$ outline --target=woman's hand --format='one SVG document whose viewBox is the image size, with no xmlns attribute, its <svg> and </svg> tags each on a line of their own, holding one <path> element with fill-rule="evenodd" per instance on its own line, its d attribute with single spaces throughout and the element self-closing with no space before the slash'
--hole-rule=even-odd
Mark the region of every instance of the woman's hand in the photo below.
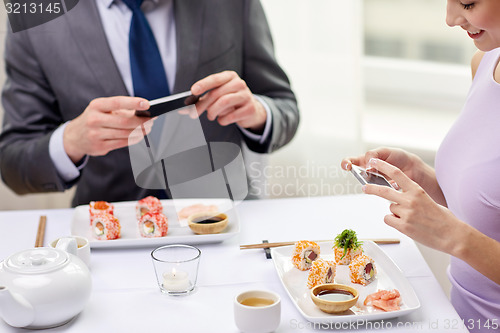
<svg viewBox="0 0 500 333">
<path fill-rule="evenodd" d="M 407 175 L 411 179 L 418 181 L 414 179 L 418 173 L 418 168 L 424 163 L 417 156 L 401 149 L 383 147 L 368 151 L 363 155 L 356 157 L 350 157 L 342 160 L 341 165 L 342 168 L 347 171 L 351 170 L 351 165 L 354 164 L 369 170 L 374 167 L 369 163 L 371 159 L 379 159 L 397 167 Z"/>
<path fill-rule="evenodd" d="M 341 168 L 347 171 L 351 170 L 352 163 L 368 170 L 377 168 L 370 162 L 376 159 L 384 161 L 396 167 L 410 179 L 419 185 L 431 196 L 433 200 L 446 207 L 446 201 L 436 178 L 434 169 L 425 163 L 416 155 L 401 149 L 382 147 L 369 151 L 364 155 L 343 159 L 341 163 Z M 397 180 L 386 174 L 388 179 L 395 189 L 399 189 L 400 185 Z M 377 171 L 384 173 L 381 169 Z"/>
<path fill-rule="evenodd" d="M 363 187 L 363 191 L 368 194 L 373 194 L 391 201 L 390 210 L 392 214 L 386 215 L 384 219 L 385 223 L 423 244 L 441 251 L 448 253 L 453 253 L 456 240 L 453 234 L 458 228 L 464 228 L 466 225 L 455 217 L 448 209 L 435 202 L 417 183 L 412 180 L 400 169 L 386 162 L 379 159 L 372 159 L 370 164 L 380 172 L 388 176 L 396 182 L 402 191 L 397 191 L 388 187 L 369 184 Z"/>
<path fill-rule="evenodd" d="M 449 210 L 435 202 L 418 184 L 413 181 L 398 168 L 382 160 L 374 159 L 371 163 L 373 167 L 392 178 L 399 184 L 401 191 L 397 191 L 386 186 L 368 184 L 363 187 L 363 191 L 368 194 L 376 195 L 391 201 L 390 208 L 391 214 L 384 216 L 384 222 L 418 242 L 435 249 L 449 254 L 466 262 L 479 272 L 500 285 L 500 243 L 460 220 Z"/>
</svg>

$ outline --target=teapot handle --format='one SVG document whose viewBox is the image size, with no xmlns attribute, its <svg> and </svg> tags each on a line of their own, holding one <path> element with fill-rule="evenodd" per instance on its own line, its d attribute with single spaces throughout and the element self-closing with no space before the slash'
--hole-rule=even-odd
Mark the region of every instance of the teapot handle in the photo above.
<svg viewBox="0 0 500 333">
<path fill-rule="evenodd" d="M 75 238 L 70 237 L 66 237 L 58 240 L 56 245 L 55 247 L 56 249 L 60 249 L 76 256 L 77 254 L 77 243 Z"/>
</svg>

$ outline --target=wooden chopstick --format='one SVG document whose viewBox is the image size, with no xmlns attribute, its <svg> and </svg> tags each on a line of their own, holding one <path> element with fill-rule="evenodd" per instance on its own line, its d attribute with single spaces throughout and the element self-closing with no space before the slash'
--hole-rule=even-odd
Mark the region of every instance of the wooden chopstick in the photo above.
<svg viewBox="0 0 500 333">
<path fill-rule="evenodd" d="M 252 249 L 267 248 L 293 245 L 297 242 L 276 242 L 274 243 L 265 243 L 242 245 L 240 245 L 240 249 Z M 382 239 L 364 239 L 367 240 L 372 241 L 376 243 L 377 244 L 399 244 L 401 240 L 397 239 L 389 238 L 386 238 Z M 320 242 L 331 242 L 334 240 L 316 240 L 315 242 L 319 243 Z"/>
<path fill-rule="evenodd" d="M 264 249 L 266 257 L 266 259 L 272 259 L 271 253 L 269 247 L 265 247 Z M 268 240 L 263 240 L 262 244 L 269 244 Z"/>
<path fill-rule="evenodd" d="M 35 246 L 36 247 L 43 247 L 44 237 L 45 233 L 46 221 L 46 217 L 47 216 L 44 215 L 40 216 L 38 229 L 36 237 Z"/>
</svg>

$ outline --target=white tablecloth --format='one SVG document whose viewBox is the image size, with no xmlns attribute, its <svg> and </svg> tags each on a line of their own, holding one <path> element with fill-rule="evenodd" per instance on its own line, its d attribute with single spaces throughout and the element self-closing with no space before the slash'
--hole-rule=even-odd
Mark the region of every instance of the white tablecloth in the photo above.
<svg viewBox="0 0 500 333">
<path fill-rule="evenodd" d="M 199 245 L 202 252 L 197 287 L 193 294 L 183 297 L 175 297 L 162 294 L 158 288 L 150 256 L 151 248 L 111 249 L 92 249 L 91 265 L 93 289 L 90 300 L 82 313 L 66 325 L 45 331 L 55 332 L 237 332 L 233 317 L 233 298 L 240 292 L 252 289 L 269 289 L 281 294 L 282 310 L 281 324 L 276 332 L 313 332 L 319 327 L 328 330 L 332 328 L 342 328 L 347 331 L 372 332 L 390 329 L 395 332 L 468 332 L 460 326 L 460 319 L 447 298 L 412 240 L 384 224 L 383 216 L 388 213 L 388 202 L 379 198 L 362 195 L 246 201 L 237 206 L 241 230 L 239 235 L 220 243 Z M 356 326 L 315 326 L 303 318 L 282 286 L 271 260 L 266 259 L 263 250 L 239 250 L 239 244 L 259 243 L 266 238 L 270 242 L 306 239 L 331 239 L 346 227 L 357 231 L 359 238 L 401 238 L 401 244 L 380 246 L 400 268 L 413 286 L 422 306 L 409 315 L 385 321 L 363 322 Z M 40 215 L 47 215 L 45 244 L 58 237 L 69 235 L 73 212 L 72 208 L 52 210 L 12 211 L 0 212 L 0 261 L 18 251 L 33 247 Z M 26 332 L 26 330 L 15 329 L 0 321 L 0 332 Z"/>
</svg>

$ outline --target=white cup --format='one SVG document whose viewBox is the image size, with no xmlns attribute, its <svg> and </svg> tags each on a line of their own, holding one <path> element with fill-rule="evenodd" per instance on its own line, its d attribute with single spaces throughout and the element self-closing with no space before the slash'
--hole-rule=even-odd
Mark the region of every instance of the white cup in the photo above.
<svg viewBox="0 0 500 333">
<path fill-rule="evenodd" d="M 90 268 L 90 259 L 91 255 L 90 246 L 88 239 L 83 237 L 77 236 L 68 236 L 66 237 L 62 237 L 54 240 L 49 243 L 50 248 L 56 248 L 66 242 L 71 239 L 75 239 L 77 247 L 76 251 L 76 255 Z"/>
<path fill-rule="evenodd" d="M 240 331 L 248 333 L 254 333 L 273 332 L 278 328 L 281 318 L 281 304 L 279 295 L 271 291 L 259 290 L 254 290 L 241 293 L 234 298 L 234 317 L 236 325 Z"/>
</svg>

